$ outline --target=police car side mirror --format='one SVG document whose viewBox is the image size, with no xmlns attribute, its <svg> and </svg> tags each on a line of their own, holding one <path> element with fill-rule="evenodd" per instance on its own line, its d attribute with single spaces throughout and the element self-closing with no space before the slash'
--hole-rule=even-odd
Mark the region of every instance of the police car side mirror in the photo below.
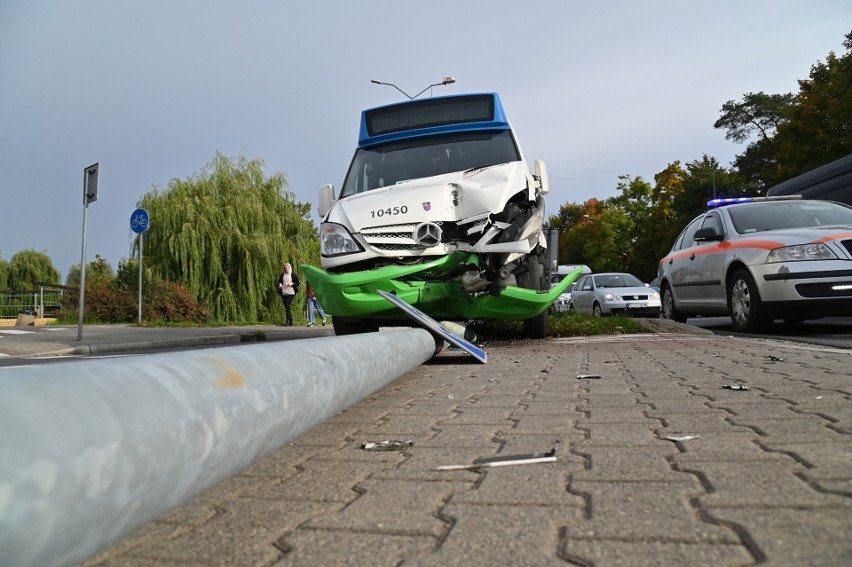
<svg viewBox="0 0 852 567">
<path fill-rule="evenodd" d="M 703 227 L 696 231 L 693 237 L 694 242 L 699 242 L 720 241 L 723 239 L 723 235 L 717 233 L 715 228 L 711 227 Z"/>
</svg>

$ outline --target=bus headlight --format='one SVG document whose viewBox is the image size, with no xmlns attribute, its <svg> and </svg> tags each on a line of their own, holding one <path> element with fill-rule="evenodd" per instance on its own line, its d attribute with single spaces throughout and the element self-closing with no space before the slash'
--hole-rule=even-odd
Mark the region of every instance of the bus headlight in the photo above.
<svg viewBox="0 0 852 567">
<path fill-rule="evenodd" d="M 356 253 L 363 252 L 363 249 L 353 237 L 347 229 L 341 225 L 334 223 L 322 223 L 320 229 L 320 237 L 321 255 L 326 257 L 337 256 Z"/>
</svg>

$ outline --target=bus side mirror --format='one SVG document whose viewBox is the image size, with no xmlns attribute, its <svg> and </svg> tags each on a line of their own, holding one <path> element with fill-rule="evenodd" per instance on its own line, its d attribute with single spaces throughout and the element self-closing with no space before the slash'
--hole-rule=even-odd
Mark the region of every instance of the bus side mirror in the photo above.
<svg viewBox="0 0 852 567">
<path fill-rule="evenodd" d="M 544 162 L 539 160 L 535 160 L 534 165 L 534 177 L 538 182 L 540 190 L 539 194 L 544 195 L 549 192 L 549 180 L 546 166 Z"/>
<path fill-rule="evenodd" d="M 320 188 L 318 208 L 317 209 L 318 215 L 322 218 L 324 218 L 335 202 L 334 195 L 334 186 L 330 184 L 326 184 Z"/>
</svg>

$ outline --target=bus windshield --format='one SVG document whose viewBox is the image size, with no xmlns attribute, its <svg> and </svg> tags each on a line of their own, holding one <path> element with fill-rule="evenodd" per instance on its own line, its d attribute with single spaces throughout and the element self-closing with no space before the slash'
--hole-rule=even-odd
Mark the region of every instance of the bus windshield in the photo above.
<svg viewBox="0 0 852 567">
<path fill-rule="evenodd" d="M 472 131 L 402 140 L 367 148 L 359 148 L 356 152 L 344 182 L 340 198 L 410 180 L 505 163 L 520 161 L 520 155 L 510 130 L 496 131 Z"/>
</svg>

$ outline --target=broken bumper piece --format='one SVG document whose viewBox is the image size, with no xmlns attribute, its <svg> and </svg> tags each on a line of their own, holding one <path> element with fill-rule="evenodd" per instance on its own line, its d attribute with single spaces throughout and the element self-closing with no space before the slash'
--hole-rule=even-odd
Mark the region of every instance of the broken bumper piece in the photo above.
<svg viewBox="0 0 852 567">
<path fill-rule="evenodd" d="M 508 285 L 498 296 L 485 291 L 472 293 L 465 290 L 457 278 L 466 265 L 479 262 L 475 254 L 454 253 L 426 263 L 407 266 L 390 266 L 369 270 L 340 274 L 330 274 L 314 266 L 302 265 L 302 269 L 326 312 L 338 317 L 389 319 L 405 319 L 404 315 L 376 291 L 380 290 L 395 295 L 407 303 L 416 307 L 433 318 L 450 320 L 473 319 L 523 320 L 536 316 L 549 308 L 555 301 L 582 273 L 582 268 L 575 270 L 549 291 L 543 292 Z"/>
</svg>

